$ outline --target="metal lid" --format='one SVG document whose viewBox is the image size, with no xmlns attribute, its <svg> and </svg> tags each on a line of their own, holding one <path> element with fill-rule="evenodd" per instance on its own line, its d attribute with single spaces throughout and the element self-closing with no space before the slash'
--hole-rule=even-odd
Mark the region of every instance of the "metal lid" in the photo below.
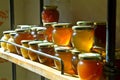
<svg viewBox="0 0 120 80">
<path fill-rule="evenodd" d="M 9 30 L 7 31 L 3 31 L 3 34 L 9 34 L 15 32 L 14 30 Z"/>
<path fill-rule="evenodd" d="M 32 40 L 23 40 L 20 42 L 24 44 L 25 43 L 29 43 L 30 41 L 34 41 Z"/>
<path fill-rule="evenodd" d="M 17 33 L 14 32 L 10 33 L 10 36 L 15 36 L 16 34 Z"/>
<path fill-rule="evenodd" d="M 106 26 L 106 22 L 94 22 L 94 25 L 102 25 Z"/>
<path fill-rule="evenodd" d="M 54 43 L 49 42 L 46 42 L 38 44 L 38 47 L 54 47 Z"/>
<path fill-rule="evenodd" d="M 59 23 L 57 24 L 53 24 L 53 27 L 56 28 L 72 28 L 73 25 L 70 23 Z"/>
<path fill-rule="evenodd" d="M 31 45 L 35 45 L 43 42 L 44 41 L 31 41 L 27 44 Z"/>
<path fill-rule="evenodd" d="M 58 52 L 71 52 L 71 49 L 73 48 L 69 47 L 55 47 L 55 51 Z"/>
<path fill-rule="evenodd" d="M 94 22 L 93 21 L 77 21 L 77 25 L 79 26 L 88 25 L 92 25 L 90 26 L 94 25 Z"/>
<path fill-rule="evenodd" d="M 42 8 L 47 9 L 57 9 L 57 6 L 55 5 L 46 5 Z"/>
<path fill-rule="evenodd" d="M 27 30 L 25 29 L 15 29 L 15 32 L 25 32 Z"/>
<path fill-rule="evenodd" d="M 46 27 L 41 27 L 37 28 L 37 31 L 45 31 L 46 29 Z"/>
<path fill-rule="evenodd" d="M 46 26 L 45 27 L 53 25 L 53 24 L 57 24 L 57 22 L 46 22 L 42 24 L 44 25 L 42 26 Z"/>
<path fill-rule="evenodd" d="M 73 25 L 72 30 L 88 30 L 95 29 L 91 26 L 74 26 Z"/>
<path fill-rule="evenodd" d="M 73 53 L 71 54 L 80 54 L 80 51 L 79 51 L 75 49 L 74 49 L 70 51 Z"/>
<path fill-rule="evenodd" d="M 79 59 L 82 60 L 101 60 L 101 55 L 97 53 L 81 53 L 83 54 L 79 54 Z"/>
</svg>

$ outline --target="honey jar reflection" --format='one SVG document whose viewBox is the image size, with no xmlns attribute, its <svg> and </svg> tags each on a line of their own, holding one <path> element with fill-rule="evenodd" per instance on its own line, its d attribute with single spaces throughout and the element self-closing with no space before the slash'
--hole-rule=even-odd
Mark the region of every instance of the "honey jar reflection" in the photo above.
<svg viewBox="0 0 120 80">
<path fill-rule="evenodd" d="M 73 26 L 72 28 L 74 32 L 73 31 L 72 39 L 71 39 L 73 47 L 78 50 L 82 52 L 90 52 L 91 47 L 92 48 L 94 41 L 94 28 L 90 26 Z"/>
<path fill-rule="evenodd" d="M 72 66 L 72 62 L 71 59 L 72 61 L 72 56 L 73 56 L 70 50 L 72 49 L 68 47 L 56 47 L 55 50 L 56 51 L 55 56 L 61 58 L 63 60 L 64 66 L 64 72 L 69 74 L 74 75 L 75 73 Z M 61 70 L 61 65 L 58 61 L 54 60 L 55 65 L 58 70 Z"/>
</svg>

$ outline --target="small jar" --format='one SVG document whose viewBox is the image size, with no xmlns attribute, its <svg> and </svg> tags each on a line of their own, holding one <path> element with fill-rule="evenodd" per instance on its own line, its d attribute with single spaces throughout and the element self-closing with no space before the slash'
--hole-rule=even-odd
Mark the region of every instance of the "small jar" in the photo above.
<svg viewBox="0 0 120 80">
<path fill-rule="evenodd" d="M 94 32 L 95 37 L 94 40 L 95 38 L 94 42 L 95 40 L 94 45 L 97 46 L 101 47 L 105 49 L 106 49 L 106 23 L 104 22 L 96 22 L 94 23 L 95 27 Z"/>
<path fill-rule="evenodd" d="M 46 37 L 45 32 L 46 28 L 44 27 L 41 27 L 37 28 L 37 40 L 42 40 L 42 41 L 46 40 Z"/>
<path fill-rule="evenodd" d="M 94 53 L 85 53 L 83 54 L 79 54 L 79 61 L 77 67 L 78 75 L 81 80 L 100 80 L 102 76 L 102 71 L 103 73 L 102 68 L 103 70 L 103 65 L 101 61 L 101 57 L 100 54 Z"/>
<path fill-rule="evenodd" d="M 54 44 L 58 45 L 59 46 L 71 46 L 71 40 L 70 42 L 73 31 L 72 28 L 72 24 L 70 23 L 57 23 L 59 24 L 55 24 L 53 25 L 54 29 L 52 33 L 52 37 Z"/>
<path fill-rule="evenodd" d="M 48 22 L 58 22 L 59 20 L 59 13 L 57 9 L 57 6 L 53 5 L 46 5 L 45 7 L 44 5 L 44 10 L 42 12 L 42 21 L 43 23 Z"/>
<path fill-rule="evenodd" d="M 28 54 L 28 50 L 23 48 L 20 48 L 21 53 L 23 57 L 28 59 L 29 58 Z M 29 48 L 29 47 L 28 43 L 32 40 L 21 40 L 21 43 L 23 47 Z"/>
<path fill-rule="evenodd" d="M 35 50 L 39 51 L 38 50 L 38 44 L 42 42 L 43 41 L 31 41 L 27 44 L 29 44 L 29 48 Z M 30 60 L 35 61 L 40 61 L 38 59 L 38 55 L 35 53 L 29 50 L 28 53 L 28 57 L 29 55 Z"/>
<path fill-rule="evenodd" d="M 72 49 L 69 47 L 56 47 L 55 50 L 56 54 L 55 52 L 55 56 L 61 58 L 64 64 L 64 72 L 72 75 L 75 75 L 75 73 L 72 66 L 72 62 L 71 59 L 72 61 L 72 56 L 73 56 L 70 50 Z M 58 70 L 61 70 L 61 66 L 60 62 L 59 62 L 56 60 L 54 60 L 55 65 Z"/>
<path fill-rule="evenodd" d="M 94 28 L 91 26 L 73 26 L 72 28 L 74 32 L 73 33 L 71 40 L 72 42 L 72 46 L 76 49 L 82 52 L 90 52 L 91 49 L 94 43 Z"/>
<path fill-rule="evenodd" d="M 74 71 L 76 75 L 78 74 L 77 69 L 77 65 L 79 61 L 79 56 L 78 56 L 80 53 L 80 51 L 78 51 L 74 49 L 72 50 L 71 51 L 73 55 L 72 58 L 72 66 Z"/>
<path fill-rule="evenodd" d="M 16 48 L 14 45 L 7 43 L 7 51 L 13 53 L 17 53 Z M 17 33 L 14 32 L 10 33 L 10 39 L 9 37 L 8 42 L 10 42 L 15 43 L 14 38 L 16 34 Z"/>
<path fill-rule="evenodd" d="M 17 29 L 15 30 L 17 34 L 16 33 L 15 39 L 15 43 L 21 45 L 21 41 L 24 40 L 34 40 L 34 38 L 32 34 L 30 33 L 31 32 L 25 29 Z M 18 54 L 21 54 L 20 49 L 19 47 L 15 48 L 17 49 Z"/>
<path fill-rule="evenodd" d="M 3 31 L 3 35 L 1 39 L 1 40 L 8 41 L 8 40 L 10 37 L 10 33 L 15 32 L 11 30 L 7 30 L 9 31 Z M 7 43 L 5 42 L 1 42 L 1 48 L 6 51 L 7 49 Z"/>
<path fill-rule="evenodd" d="M 46 43 L 42 43 L 38 44 L 39 50 L 40 51 L 53 56 L 55 55 L 54 46 L 54 44 L 49 42 L 44 42 Z M 38 57 L 40 63 L 50 66 L 54 66 L 54 60 L 50 58 L 40 55 Z"/>
<path fill-rule="evenodd" d="M 56 22 L 50 22 L 42 24 L 46 27 L 45 33 L 47 41 L 52 42 L 52 32 L 54 29 L 52 25 L 58 23 Z"/>
</svg>

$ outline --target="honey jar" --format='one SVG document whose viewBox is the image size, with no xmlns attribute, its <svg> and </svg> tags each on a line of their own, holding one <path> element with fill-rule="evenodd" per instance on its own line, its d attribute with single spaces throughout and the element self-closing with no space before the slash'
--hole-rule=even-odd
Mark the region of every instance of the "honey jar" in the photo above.
<svg viewBox="0 0 120 80">
<path fill-rule="evenodd" d="M 27 44 L 29 44 L 29 48 L 35 50 L 39 51 L 38 50 L 38 44 L 42 42 L 43 41 L 31 41 Z M 38 55 L 35 53 L 29 50 L 28 53 L 28 57 L 29 55 L 30 60 L 35 61 L 40 61 L 38 59 Z"/>
<path fill-rule="evenodd" d="M 94 43 L 94 27 L 90 26 L 73 26 L 72 28 L 74 32 L 73 33 L 71 40 L 73 47 L 78 50 L 82 52 L 90 52 L 91 49 Z"/>
<path fill-rule="evenodd" d="M 23 29 L 17 29 L 15 30 L 17 34 L 16 33 L 15 39 L 15 43 L 21 45 L 21 41 L 24 40 L 34 40 L 34 38 L 32 34 L 31 34 L 29 30 Z M 18 54 L 21 54 L 20 49 L 19 47 L 15 48 L 17 49 Z"/>
<path fill-rule="evenodd" d="M 54 46 L 54 44 L 49 42 L 44 42 L 46 43 L 42 43 L 38 44 L 39 50 L 40 51 L 53 56 L 55 55 Z M 38 57 L 40 63 L 50 66 L 54 66 L 54 60 L 50 58 L 40 55 Z"/>
<path fill-rule="evenodd" d="M 1 39 L 1 40 L 8 41 L 8 40 L 10 37 L 10 33 L 15 32 L 13 30 L 9 30 L 7 31 L 3 31 L 3 35 Z M 1 42 L 1 48 L 6 51 L 7 49 L 7 43 L 5 42 Z"/>
<path fill-rule="evenodd" d="M 59 11 L 57 10 L 57 6 L 53 5 L 46 5 L 43 7 L 44 9 L 42 12 L 42 21 L 43 23 L 48 22 L 58 22 L 59 20 Z"/>
<path fill-rule="evenodd" d="M 14 45 L 7 43 L 7 51 L 13 53 L 17 53 L 16 48 Z M 10 33 L 10 39 L 9 37 L 8 42 L 10 42 L 15 43 L 14 38 L 16 34 L 17 33 L 14 32 Z"/>
<path fill-rule="evenodd" d="M 28 54 L 28 50 L 23 48 L 20 48 L 21 53 L 24 58 L 29 58 Z M 24 47 L 29 48 L 29 47 L 28 43 L 32 40 L 21 40 L 22 47 L 23 45 Z"/>
<path fill-rule="evenodd" d="M 59 46 L 71 46 L 71 40 L 70 42 L 73 31 L 72 28 L 72 24 L 70 23 L 57 23 L 59 24 L 55 24 L 53 25 L 54 29 L 52 35 L 52 39 L 54 43 L 55 44 Z"/>
<path fill-rule="evenodd" d="M 103 69 L 103 65 L 101 61 L 101 57 L 100 54 L 94 53 L 86 53 L 82 54 L 79 54 L 79 61 L 77 67 L 78 75 L 81 80 L 102 80 L 101 77 L 102 79 L 102 74 L 103 70 L 101 69 Z"/>
<path fill-rule="evenodd" d="M 71 59 L 72 61 L 72 56 L 73 56 L 70 50 L 72 49 L 69 47 L 56 47 L 55 50 L 56 54 L 55 52 L 55 56 L 61 58 L 64 64 L 64 72 L 69 74 L 74 75 L 75 73 L 72 66 L 72 62 Z M 54 59 L 55 67 L 59 70 L 61 70 L 61 66 L 60 62 L 59 62 L 55 60 Z"/>
<path fill-rule="evenodd" d="M 52 42 L 52 32 L 54 29 L 52 25 L 58 23 L 56 22 L 50 22 L 46 23 L 43 23 L 43 24 L 46 28 L 45 33 L 47 41 Z"/>
<path fill-rule="evenodd" d="M 101 47 L 105 49 L 106 47 L 106 23 L 104 22 L 96 22 L 94 23 L 95 27 L 94 31 L 95 39 L 94 37 L 95 40 L 94 45 L 97 46 Z"/>
</svg>

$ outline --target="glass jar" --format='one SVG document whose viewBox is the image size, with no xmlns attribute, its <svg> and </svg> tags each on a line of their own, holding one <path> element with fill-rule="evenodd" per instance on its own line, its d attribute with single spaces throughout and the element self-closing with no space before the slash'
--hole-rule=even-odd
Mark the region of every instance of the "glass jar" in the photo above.
<svg viewBox="0 0 120 80">
<path fill-rule="evenodd" d="M 46 37 L 45 32 L 46 28 L 44 27 L 41 27 L 37 28 L 37 40 L 42 40 L 42 41 L 46 40 Z"/>
<path fill-rule="evenodd" d="M 42 12 L 42 21 L 43 23 L 48 22 L 58 22 L 59 20 L 59 13 L 57 9 L 57 6 L 53 5 L 46 5 L 45 7 L 44 5 L 44 10 Z"/>
<path fill-rule="evenodd" d="M 80 79 L 83 80 L 99 80 L 102 78 L 102 74 L 103 70 L 102 72 L 103 66 L 103 65 L 101 61 L 101 57 L 100 54 L 94 53 L 86 53 L 82 54 L 79 54 L 79 61 L 77 67 L 78 74 Z"/>
<path fill-rule="evenodd" d="M 16 33 L 15 39 L 15 43 L 21 45 L 21 41 L 24 40 L 34 40 L 34 38 L 32 34 L 30 33 L 31 32 L 25 29 L 17 29 L 15 30 L 17 34 Z M 20 49 L 19 47 L 15 48 L 17 49 L 18 54 L 21 54 Z"/>
<path fill-rule="evenodd" d="M 45 33 L 47 41 L 52 42 L 52 32 L 54 29 L 52 25 L 58 23 L 56 22 L 50 22 L 42 24 L 46 27 Z"/>
<path fill-rule="evenodd" d="M 95 39 L 94 45 L 97 46 L 101 47 L 105 49 L 106 47 L 106 23 L 104 22 L 96 22 L 94 23 L 95 27 L 94 31 Z"/>
<path fill-rule="evenodd" d="M 68 23 L 57 23 L 59 24 L 55 24 L 53 25 L 54 29 L 52 35 L 52 39 L 54 43 L 55 44 L 59 46 L 71 46 L 71 40 L 70 42 L 73 31 L 72 28 L 72 24 Z"/>
<path fill-rule="evenodd" d="M 7 43 L 7 51 L 13 53 L 17 53 L 16 48 L 14 45 Z M 14 32 L 10 33 L 10 39 L 9 37 L 8 42 L 12 42 L 15 43 L 14 38 L 16 34 L 17 33 Z"/>
<path fill-rule="evenodd" d="M 82 52 L 90 52 L 91 49 L 94 43 L 94 27 L 90 26 L 73 26 L 72 28 L 74 32 L 73 33 L 71 40 L 73 47 L 78 50 Z"/>
<path fill-rule="evenodd" d="M 53 56 L 55 55 L 54 46 L 54 44 L 49 42 L 44 42 L 46 43 L 42 43 L 38 44 L 39 50 L 40 51 Z M 40 63 L 50 66 L 54 66 L 54 60 L 50 58 L 40 55 L 38 57 Z"/>
<path fill-rule="evenodd" d="M 43 41 L 31 41 L 27 44 L 29 44 L 29 48 L 35 50 L 39 51 L 38 50 L 38 44 L 42 42 Z M 29 50 L 28 53 L 28 57 L 29 55 L 30 60 L 34 61 L 38 61 L 36 62 L 40 61 L 38 59 L 38 55 L 35 53 Z"/>
<path fill-rule="evenodd" d="M 76 75 L 78 74 L 77 69 L 77 65 L 79 61 L 79 56 L 78 56 L 80 53 L 80 51 L 78 51 L 74 49 L 72 50 L 71 51 L 73 55 L 72 58 L 72 66 L 74 71 Z"/>
<path fill-rule="evenodd" d="M 1 39 L 1 40 L 8 41 L 8 40 L 10 37 L 10 33 L 15 32 L 11 30 L 7 30 L 9 31 L 3 31 L 3 35 Z M 1 42 L 1 48 L 6 51 L 7 49 L 7 43 L 5 42 Z"/>
<path fill-rule="evenodd" d="M 64 72 L 69 74 L 74 75 L 75 73 L 72 66 L 72 62 L 71 59 L 72 61 L 72 56 L 73 56 L 70 50 L 72 49 L 69 47 L 56 47 L 55 50 L 56 54 L 55 52 L 55 56 L 61 58 L 64 64 Z M 56 60 L 54 60 L 55 66 L 58 70 L 61 70 L 61 66 L 60 62 L 59 62 Z"/>
<path fill-rule="evenodd" d="M 23 57 L 28 59 L 29 58 L 28 54 L 28 50 L 23 48 L 20 48 L 21 54 Z M 29 47 L 28 43 L 32 40 L 21 40 L 21 43 L 23 47 L 29 48 Z"/>
</svg>

